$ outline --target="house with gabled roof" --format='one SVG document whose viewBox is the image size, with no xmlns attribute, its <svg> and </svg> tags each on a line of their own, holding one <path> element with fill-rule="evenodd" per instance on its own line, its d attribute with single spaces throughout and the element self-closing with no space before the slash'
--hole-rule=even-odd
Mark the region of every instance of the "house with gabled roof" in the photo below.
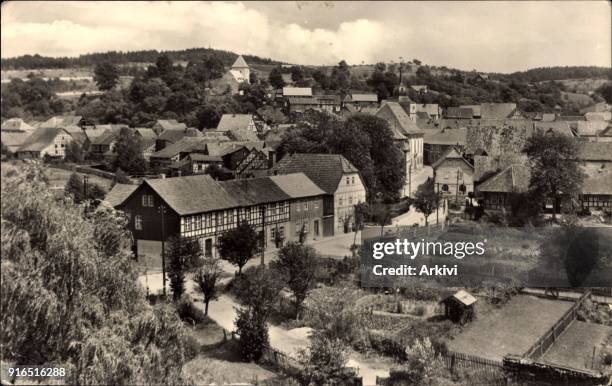
<svg viewBox="0 0 612 386">
<path fill-rule="evenodd" d="M 524 118 L 521 113 L 517 108 L 517 105 L 514 103 L 483 103 L 480 108 L 481 114 L 481 119 L 522 119 Z"/>
<path fill-rule="evenodd" d="M 531 169 L 524 164 L 513 164 L 493 175 L 477 186 L 478 193 L 482 196 L 485 209 L 507 209 L 511 203 L 510 198 L 513 193 L 523 193 L 528 191 L 531 175 Z"/>
<path fill-rule="evenodd" d="M 259 234 L 261 246 L 265 249 L 280 246 L 275 243 L 280 237 L 285 241 L 295 240 L 297 236 L 296 227 L 305 228 L 304 224 L 308 224 L 309 237 L 316 237 L 318 228 L 321 237 L 320 226 L 324 192 L 303 174 L 218 182 L 207 175 L 197 175 L 181 177 L 156 179 L 146 179 L 134 190 L 121 186 L 122 194 L 108 193 L 111 197 L 122 196 L 113 200 L 115 207 L 129 214 L 130 221 L 128 227 L 134 237 L 138 258 L 143 258 L 146 250 L 161 250 L 161 242 L 172 236 L 198 240 L 205 256 L 217 256 L 216 246 L 221 235 L 237 226 L 240 221 L 247 221 Z M 150 254 L 150 267 L 161 264 L 159 253 Z"/>
<path fill-rule="evenodd" d="M 16 156 L 20 159 L 35 158 L 43 158 L 47 156 L 55 158 L 64 158 L 65 154 L 65 150 L 67 146 L 73 139 L 69 132 L 60 127 L 41 127 L 28 136 L 25 140 L 15 151 Z"/>
<path fill-rule="evenodd" d="M 463 201 L 468 194 L 474 191 L 474 167 L 469 161 L 464 158 L 459 149 L 452 147 L 445 152 L 437 161 L 432 164 L 434 181 L 436 189 L 439 192 L 445 197 L 453 199 L 458 202 Z"/>
<path fill-rule="evenodd" d="M 307 87 L 283 87 L 282 92 L 282 96 L 286 98 L 309 98 L 313 96 L 312 89 L 313 88 Z"/>
<path fill-rule="evenodd" d="M 323 235 L 331 235 L 345 231 L 350 231 L 354 222 L 354 205 L 366 201 L 366 190 L 365 185 L 357 168 L 341 155 L 333 154 L 311 154 L 297 153 L 284 156 L 270 171 L 270 175 L 278 175 L 296 173 L 304 173 L 327 194 L 324 204 Z"/>
<path fill-rule="evenodd" d="M 223 114 L 215 131 L 221 132 L 238 131 L 246 131 L 257 132 L 257 128 L 252 114 Z"/>
<path fill-rule="evenodd" d="M 365 108 L 379 108 L 379 103 L 377 94 L 373 93 L 352 93 L 345 96 L 344 102 L 344 106 L 348 109 L 352 108 L 355 111 L 361 111 Z"/>
<path fill-rule="evenodd" d="M 177 128 L 175 129 L 167 129 L 161 132 L 156 139 L 156 151 L 162 150 L 165 147 L 169 145 L 177 142 L 182 139 L 186 137 L 201 137 L 202 133 L 198 130 L 194 128 Z"/>
<path fill-rule="evenodd" d="M 467 128 L 463 127 L 461 128 L 451 129 L 431 130 L 426 131 L 423 138 L 424 146 L 424 164 L 431 165 L 439 159 L 444 153 L 453 148 L 459 149 L 461 153 L 465 152 L 467 133 Z"/>
<path fill-rule="evenodd" d="M 152 130 L 159 136 L 163 131 L 170 130 L 183 130 L 187 129 L 187 124 L 179 122 L 175 119 L 167 119 L 165 120 L 157 120 L 155 124 L 153 125 Z"/>
<path fill-rule="evenodd" d="M 31 132 L 27 131 L 8 131 L 2 130 L 0 133 L 0 139 L 3 149 L 3 155 L 5 150 L 9 153 L 6 154 L 10 155 L 14 154 L 18 148 L 22 145 L 31 134 Z"/>
<path fill-rule="evenodd" d="M 25 132 L 32 133 L 35 129 L 20 118 L 11 118 L 2 122 L 1 131 L 6 132 Z"/>
<path fill-rule="evenodd" d="M 394 141 L 404 154 L 406 175 L 406 181 L 408 181 L 412 172 L 423 167 L 423 139 L 424 133 L 406 113 L 398 102 L 384 102 L 375 115 L 380 118 L 386 120 L 393 134 Z"/>
</svg>

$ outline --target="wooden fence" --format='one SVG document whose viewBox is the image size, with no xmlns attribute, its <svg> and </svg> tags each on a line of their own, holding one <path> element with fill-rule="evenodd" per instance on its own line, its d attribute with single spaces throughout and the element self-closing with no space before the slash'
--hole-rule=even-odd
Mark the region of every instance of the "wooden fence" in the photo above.
<svg viewBox="0 0 612 386">
<path fill-rule="evenodd" d="M 502 362 L 476 356 L 463 353 L 459 353 L 448 350 L 440 353 L 444 364 L 448 370 L 453 371 L 460 369 L 467 369 L 483 373 L 487 373 L 491 375 L 498 375 L 503 369 L 503 364 Z"/>
<path fill-rule="evenodd" d="M 583 294 L 561 318 L 542 336 L 524 353 L 523 357 L 534 359 L 541 356 L 554 344 L 557 339 L 577 317 L 577 312 L 583 302 L 591 296 L 591 292 L 589 290 Z"/>
<path fill-rule="evenodd" d="M 264 349 L 261 361 L 271 366 L 275 369 L 285 374 L 295 378 L 300 379 L 303 373 L 301 364 L 295 359 L 288 355 L 269 346 Z M 349 386 L 363 386 L 363 381 L 362 377 L 355 375 L 344 385 Z M 234 331 L 229 332 L 224 329 L 224 339 L 230 338 L 233 340 L 239 340 L 239 335 Z M 358 374 L 359 370 L 358 368 L 348 367 L 346 368 L 350 373 L 351 369 L 354 374 Z"/>
</svg>

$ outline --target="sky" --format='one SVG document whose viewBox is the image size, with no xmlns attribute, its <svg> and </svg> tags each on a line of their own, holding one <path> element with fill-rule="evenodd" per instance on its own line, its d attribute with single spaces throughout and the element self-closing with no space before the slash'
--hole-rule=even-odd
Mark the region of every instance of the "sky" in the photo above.
<svg viewBox="0 0 612 386">
<path fill-rule="evenodd" d="M 146 49 L 171 50 L 199 47 L 209 47 L 265 57 L 290 63 L 310 65 L 331 65 L 343 59 L 350 64 L 385 62 L 418 59 L 427 64 L 488 72 L 510 72 L 545 66 L 597 65 L 610 67 L 612 63 L 611 30 L 611 2 L 599 1 L 419 2 L 161 2 L 66 2 L 8 1 L 1 5 L 1 58 L 37 53 L 46 56 L 76 56 L 87 53 L 114 50 L 129 51 Z"/>
</svg>

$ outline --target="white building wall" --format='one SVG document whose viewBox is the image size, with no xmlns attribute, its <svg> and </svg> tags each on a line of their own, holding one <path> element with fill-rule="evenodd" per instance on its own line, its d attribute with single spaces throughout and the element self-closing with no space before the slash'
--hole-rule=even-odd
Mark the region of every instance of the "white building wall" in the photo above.
<svg viewBox="0 0 612 386">
<path fill-rule="evenodd" d="M 335 225 L 336 232 L 343 232 L 345 219 L 350 216 L 349 227 L 352 227 L 354 220 L 354 206 L 359 203 L 362 203 L 366 201 L 366 191 L 362 180 L 358 173 L 345 173 L 334 194 L 334 214 L 336 224 Z"/>
</svg>

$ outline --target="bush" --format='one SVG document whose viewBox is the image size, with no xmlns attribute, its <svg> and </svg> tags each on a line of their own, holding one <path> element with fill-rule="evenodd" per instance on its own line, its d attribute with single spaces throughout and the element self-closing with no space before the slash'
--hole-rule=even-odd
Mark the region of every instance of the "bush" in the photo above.
<svg viewBox="0 0 612 386">
<path fill-rule="evenodd" d="M 189 323 L 194 324 L 198 324 L 203 323 L 209 321 L 208 317 L 204 313 L 203 311 L 196 307 L 189 295 L 185 294 L 180 299 L 176 304 L 177 313 L 182 320 Z"/>
</svg>

